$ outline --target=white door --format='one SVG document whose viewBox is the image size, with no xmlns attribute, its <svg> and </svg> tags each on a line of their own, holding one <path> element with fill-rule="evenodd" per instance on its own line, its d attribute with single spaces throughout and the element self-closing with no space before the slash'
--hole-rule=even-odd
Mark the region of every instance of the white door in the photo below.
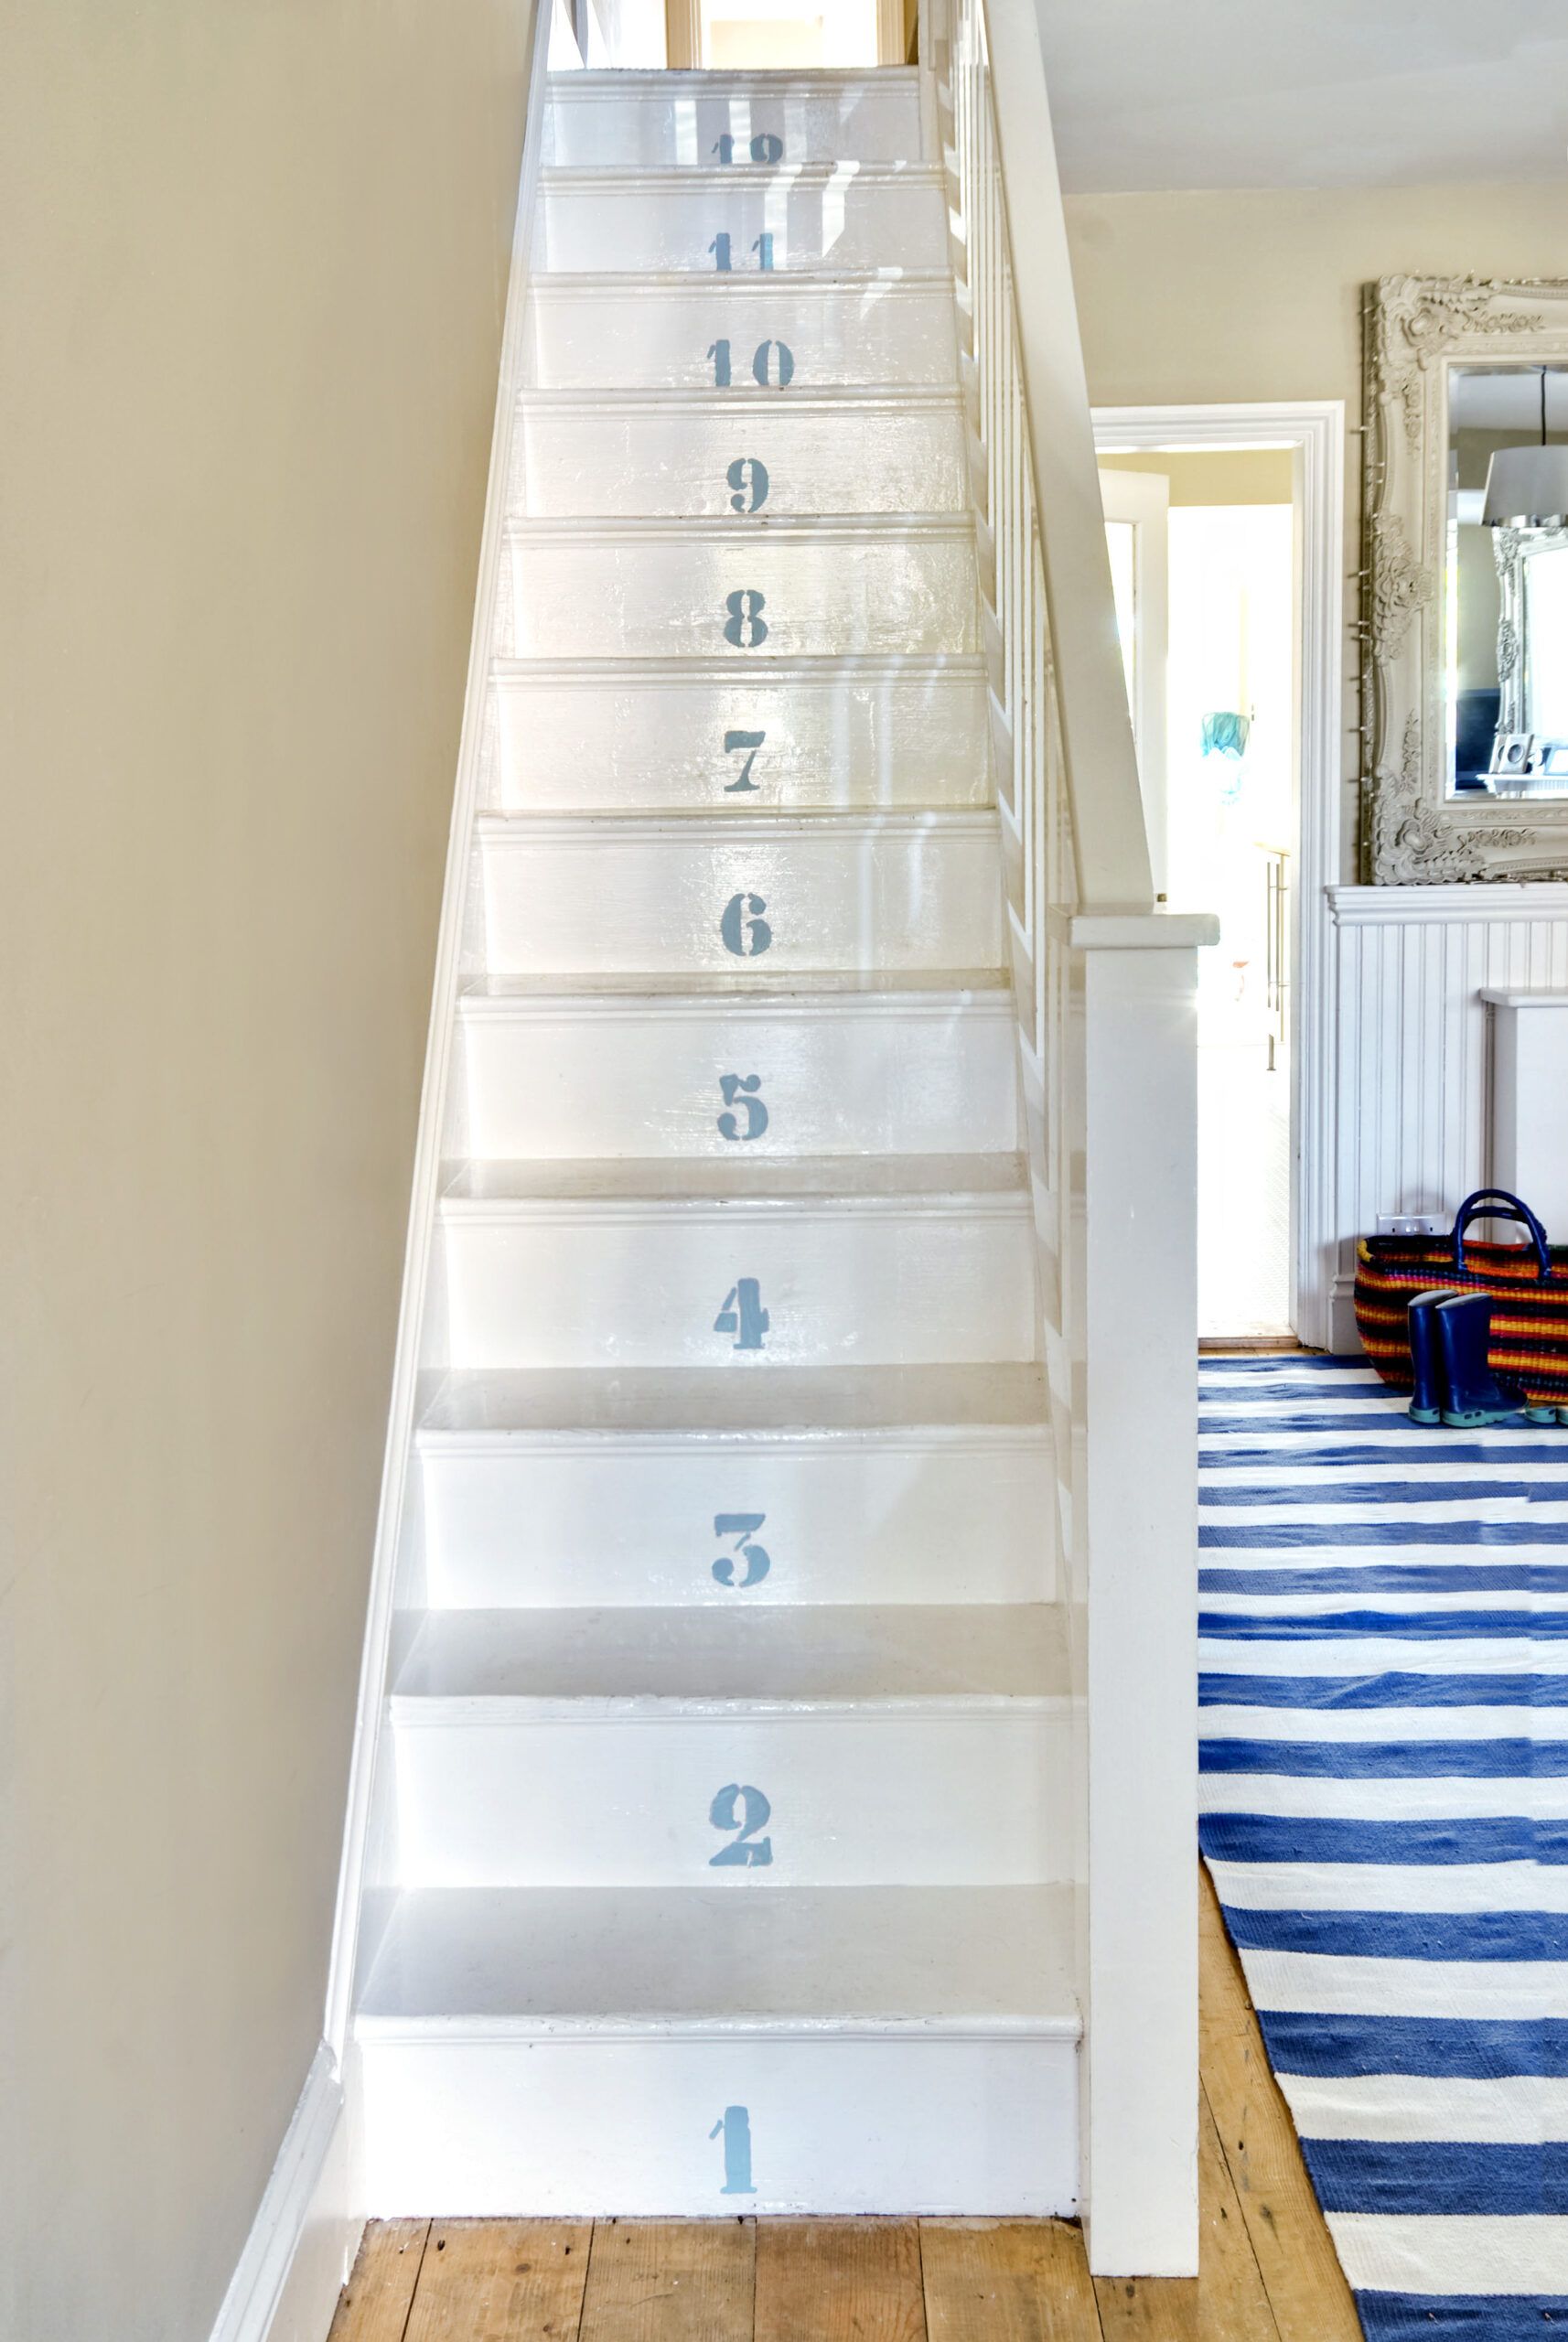
<svg viewBox="0 0 1568 2342">
<path fill-rule="evenodd" d="M 1121 643 L 1144 796 L 1155 889 L 1162 901 L 1166 894 L 1166 698 L 1169 480 L 1165 475 L 1102 468 L 1100 473 Z"/>
</svg>

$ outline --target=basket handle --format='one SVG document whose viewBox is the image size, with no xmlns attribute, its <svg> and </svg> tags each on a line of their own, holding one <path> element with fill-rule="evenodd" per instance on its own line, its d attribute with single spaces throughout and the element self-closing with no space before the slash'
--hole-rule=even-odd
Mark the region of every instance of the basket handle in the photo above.
<svg viewBox="0 0 1568 2342">
<path fill-rule="evenodd" d="M 1455 1217 L 1453 1236 L 1455 1273 L 1465 1273 L 1464 1234 L 1469 1223 L 1477 1218 L 1501 1218 L 1520 1222 L 1528 1230 L 1541 1280 L 1549 1277 L 1551 1271 L 1547 1237 L 1541 1222 L 1520 1198 L 1503 1190 L 1485 1189 L 1475 1192 L 1463 1202 Z"/>
</svg>

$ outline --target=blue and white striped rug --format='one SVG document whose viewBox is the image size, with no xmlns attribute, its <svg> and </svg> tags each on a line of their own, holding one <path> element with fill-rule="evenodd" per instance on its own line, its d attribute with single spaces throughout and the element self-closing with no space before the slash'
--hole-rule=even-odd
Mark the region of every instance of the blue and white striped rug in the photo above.
<svg viewBox="0 0 1568 2342">
<path fill-rule="evenodd" d="M 1361 1360 L 1286 1357 L 1206 1361 L 1200 1373 L 1202 1846 L 1366 2334 L 1379 2342 L 1534 2342 L 1568 2321 L 1568 1433 L 1509 1424 L 1478 1434 L 1419 1429 Z"/>
</svg>

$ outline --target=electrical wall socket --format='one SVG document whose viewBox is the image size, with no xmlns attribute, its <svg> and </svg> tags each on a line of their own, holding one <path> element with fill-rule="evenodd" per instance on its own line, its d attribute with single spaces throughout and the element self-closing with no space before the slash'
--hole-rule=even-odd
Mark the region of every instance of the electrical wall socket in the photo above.
<svg viewBox="0 0 1568 2342">
<path fill-rule="evenodd" d="M 1449 1224 L 1443 1215 L 1429 1214 L 1379 1215 L 1376 1232 L 1380 1236 L 1436 1236 L 1447 1234 Z"/>
</svg>

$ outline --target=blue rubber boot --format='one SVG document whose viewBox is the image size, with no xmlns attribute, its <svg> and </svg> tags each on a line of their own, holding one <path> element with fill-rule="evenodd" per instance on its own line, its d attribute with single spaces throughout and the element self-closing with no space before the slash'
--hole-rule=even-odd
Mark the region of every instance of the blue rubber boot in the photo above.
<svg viewBox="0 0 1568 2342">
<path fill-rule="evenodd" d="M 1441 1421 L 1445 1427 L 1472 1429 L 1500 1422 L 1520 1413 L 1526 1406 L 1522 1388 L 1513 1377 L 1497 1375 L 1490 1367 L 1488 1354 L 1492 1303 L 1486 1294 L 1468 1293 L 1437 1303 L 1431 1316 L 1442 1391 Z"/>
<path fill-rule="evenodd" d="M 1408 1306 L 1408 1325 L 1412 1376 L 1412 1395 L 1408 1413 L 1412 1423 L 1426 1426 L 1441 1425 L 1444 1385 L 1437 1351 L 1434 1316 L 1438 1304 L 1463 1296 L 1463 1288 L 1434 1288 L 1414 1295 Z"/>
</svg>

